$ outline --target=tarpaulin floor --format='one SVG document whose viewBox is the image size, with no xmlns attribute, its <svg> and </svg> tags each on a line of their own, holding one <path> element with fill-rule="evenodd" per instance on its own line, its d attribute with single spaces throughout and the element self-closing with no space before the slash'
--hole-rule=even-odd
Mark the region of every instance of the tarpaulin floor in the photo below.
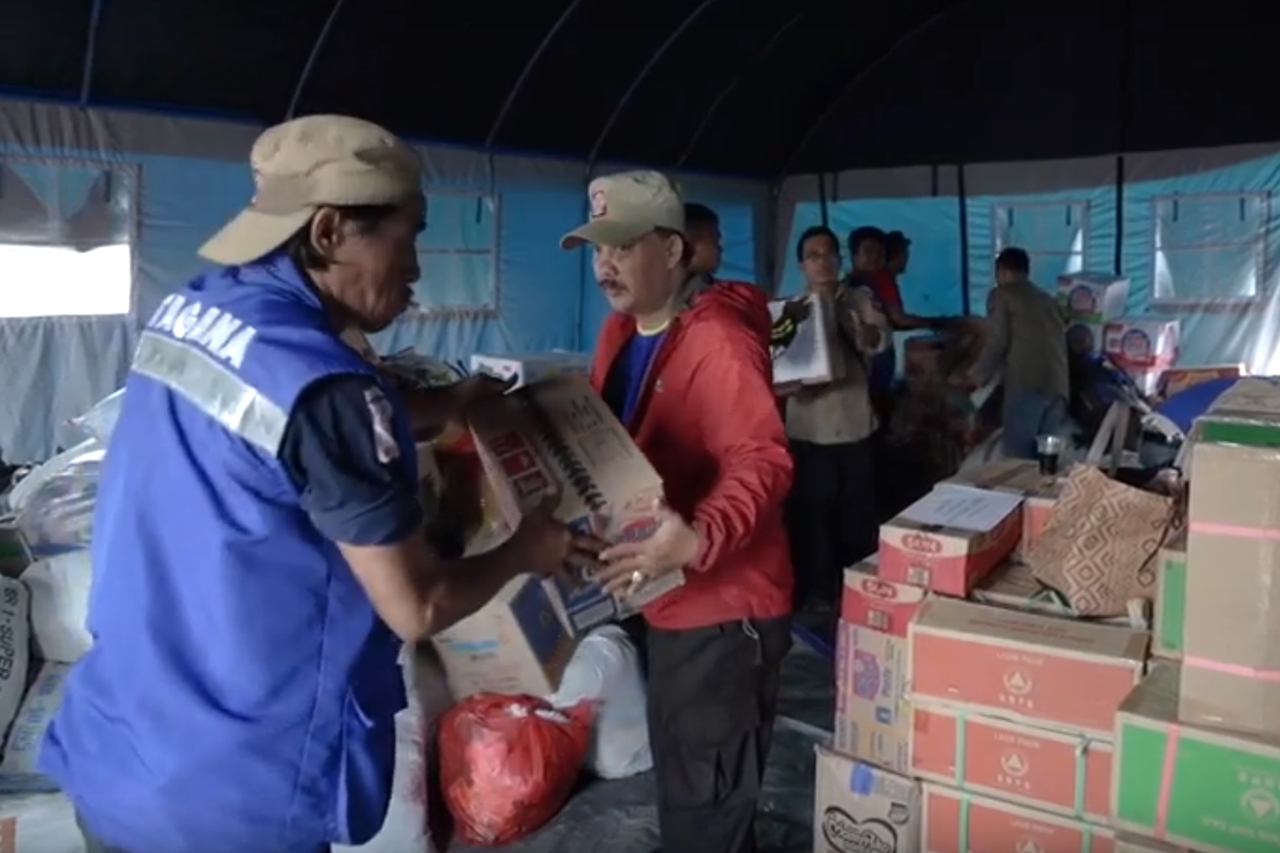
<svg viewBox="0 0 1280 853">
<path fill-rule="evenodd" d="M 785 662 L 779 712 L 780 717 L 769 763 L 758 826 L 763 853 L 811 853 L 811 824 L 813 804 L 814 743 L 831 729 L 834 704 L 833 673 L 830 661 L 798 643 Z M 514 853 L 583 853 L 602 848 L 614 853 L 649 853 L 659 847 L 651 773 L 619 781 L 596 781 L 585 784 L 553 822 L 533 836 L 500 849 Z M 485 849 L 455 845 L 450 849 L 467 851 Z"/>
</svg>

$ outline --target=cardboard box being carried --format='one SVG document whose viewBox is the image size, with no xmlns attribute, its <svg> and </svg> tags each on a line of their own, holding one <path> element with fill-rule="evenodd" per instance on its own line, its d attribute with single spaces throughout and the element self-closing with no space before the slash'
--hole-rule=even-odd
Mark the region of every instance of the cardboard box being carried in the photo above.
<svg viewBox="0 0 1280 853">
<path fill-rule="evenodd" d="M 514 379 L 518 388 L 549 378 L 560 376 L 588 376 L 593 358 L 589 353 L 565 352 L 540 353 L 502 356 L 474 353 L 469 361 L 472 374 L 481 373 L 505 380 Z"/>
<path fill-rule="evenodd" d="M 502 514 L 514 530 L 522 516 L 550 494 L 559 494 L 560 502 L 556 517 L 577 530 L 593 528 L 610 542 L 633 541 L 649 537 L 657 524 L 653 509 L 663 493 L 661 479 L 608 407 L 583 378 L 562 376 L 543 380 L 477 406 L 469 418 L 480 458 L 493 484 Z M 609 595 L 584 575 L 576 585 L 560 578 L 547 586 L 575 635 L 599 624 L 627 616 L 684 582 L 679 571 L 646 586 L 626 601 Z"/>
<path fill-rule="evenodd" d="M 1181 658 L 1183 651 L 1183 640 L 1185 628 L 1187 556 L 1186 547 L 1186 535 L 1183 531 L 1174 537 L 1161 548 L 1157 558 L 1157 588 L 1154 609 L 1152 651 L 1154 655 L 1174 659 Z"/>
<path fill-rule="evenodd" d="M 1280 732 L 1280 584 L 1275 582 L 1280 570 L 1280 386 L 1263 379 L 1242 379 L 1217 399 L 1208 413 L 1196 422 L 1188 519 L 1182 690 L 1179 714 L 1187 721 L 1253 732 Z"/>
<path fill-rule="evenodd" d="M 845 571 L 840 620 L 837 630 L 835 748 L 844 754 L 900 772 L 907 772 L 909 765 L 910 716 L 906 696 L 908 657 L 907 627 L 927 595 L 923 589 L 878 579 L 874 565 L 863 563 Z"/>
<path fill-rule="evenodd" d="M 1022 532 L 1021 496 L 953 484 L 942 484 L 880 528 L 878 557 L 881 577 L 887 580 L 919 586 L 955 596 L 964 596 L 1013 551 Z"/>
<path fill-rule="evenodd" d="M 924 787 L 925 812 L 923 853 L 1113 853 L 1114 833 L 1109 829 L 1023 807 L 1004 801 L 972 795 L 928 782 Z"/>
<path fill-rule="evenodd" d="M 1280 849 L 1280 741 L 1194 726 L 1178 715 L 1179 670 L 1187 671 L 1174 663 L 1158 661 L 1144 680 L 1123 703 L 1116 717 L 1112 812 L 1115 828 L 1161 839 L 1173 845 L 1207 853 L 1274 853 Z"/>
<path fill-rule="evenodd" d="M 843 756 L 819 746 L 816 750 L 815 802 L 813 828 L 813 853 L 914 853 L 920 849 L 921 811 L 921 790 L 918 782 Z"/>
<path fill-rule="evenodd" d="M 548 696 L 557 690 L 565 668 L 576 646 L 542 583 L 530 576 L 522 575 L 512 580 L 482 609 L 431 638 L 445 670 L 450 690 L 456 700 L 480 692 Z"/>
<path fill-rule="evenodd" d="M 1142 675 L 1149 638 L 1147 632 L 1019 612 L 946 598 L 929 599 L 909 628 L 912 704 L 939 704 L 968 712 L 984 713 L 1067 732 L 1105 739 L 1111 735 L 1115 710 Z"/>
<path fill-rule="evenodd" d="M 812 294 L 806 297 L 809 308 L 809 317 L 798 324 L 795 336 L 785 348 L 775 348 L 773 355 L 774 386 L 781 389 L 792 389 L 803 385 L 824 384 L 843 378 L 843 362 L 834 351 L 837 345 L 837 331 L 833 303 L 828 295 Z M 777 322 L 790 299 L 780 299 L 769 302 L 772 321 Z"/>
<path fill-rule="evenodd" d="M 1120 318 L 1125 310 L 1130 284 L 1129 279 L 1108 274 L 1082 271 L 1060 275 L 1057 280 L 1057 293 L 1059 302 L 1069 320 L 1095 324 L 1102 324 Z"/>
<path fill-rule="evenodd" d="M 994 461 L 961 478 L 957 476 L 945 482 L 969 484 L 981 488 L 1023 496 L 1021 536 L 1013 554 L 1016 559 L 1022 559 L 1041 534 L 1056 503 L 1069 470 L 1065 470 L 1056 475 L 1041 474 L 1038 462 L 1030 460 L 1007 459 Z"/>
<path fill-rule="evenodd" d="M 1112 747 L 1108 741 L 1038 729 L 993 717 L 969 715 L 939 706 L 913 705 L 910 774 L 918 778 L 1095 823 L 1105 823 L 1109 820 Z"/>
</svg>

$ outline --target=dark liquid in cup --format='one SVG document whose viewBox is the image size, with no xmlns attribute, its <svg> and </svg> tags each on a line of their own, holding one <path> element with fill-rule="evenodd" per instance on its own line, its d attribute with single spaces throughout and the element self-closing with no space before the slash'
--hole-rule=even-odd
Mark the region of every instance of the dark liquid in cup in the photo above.
<svg viewBox="0 0 1280 853">
<path fill-rule="evenodd" d="M 1038 452 L 1039 470 L 1041 475 L 1050 476 L 1056 476 L 1058 472 L 1060 453 L 1050 453 Z"/>
</svg>

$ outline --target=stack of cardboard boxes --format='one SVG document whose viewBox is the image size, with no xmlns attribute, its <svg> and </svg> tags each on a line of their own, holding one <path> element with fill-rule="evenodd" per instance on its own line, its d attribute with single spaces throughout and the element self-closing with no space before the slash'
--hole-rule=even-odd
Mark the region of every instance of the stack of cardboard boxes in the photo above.
<svg viewBox="0 0 1280 853">
<path fill-rule="evenodd" d="M 1133 850 L 1161 850 L 1156 841 L 1207 853 L 1257 853 L 1280 850 L 1280 496 L 1280 387 L 1267 380 L 1249 379 L 1228 390 L 1196 425 L 1190 470 L 1190 496 L 1185 557 L 1171 550 L 1164 564 L 1164 599 L 1157 608 L 1156 651 L 1172 659 L 1154 661 L 1147 677 L 1125 701 L 1116 717 L 1116 754 L 1112 795 L 1114 824 L 1135 837 Z"/>
<path fill-rule="evenodd" d="M 882 527 L 878 556 L 847 571 L 837 638 L 837 709 L 833 744 L 818 751 L 814 850 L 823 853 L 843 853 L 849 849 L 937 853 L 1113 853 L 1117 848 L 1110 807 L 1115 714 L 1145 672 L 1149 633 L 1126 625 L 1080 622 L 1014 558 L 1039 535 L 1056 500 L 1060 479 L 1041 475 L 1034 462 L 1004 461 L 991 464 L 969 479 L 943 482 L 933 493 Z M 858 839 L 878 841 L 869 847 L 850 846 L 856 828 Z"/>
<path fill-rule="evenodd" d="M 1018 551 L 1006 529 L 1013 524 L 1023 539 L 1033 539 L 1044 524 L 1034 515 L 1053 511 L 1054 484 L 1039 476 L 1032 463 L 996 462 L 967 482 L 940 483 L 939 491 L 883 528 L 878 559 L 847 571 L 838 638 L 836 727 L 832 748 L 819 750 L 814 850 L 823 853 L 867 849 L 940 853 L 1265 853 L 1280 848 L 1280 384 L 1248 378 L 1226 393 L 1197 424 L 1191 455 L 1187 531 L 1160 551 L 1153 633 L 1126 625 L 1078 620 L 1018 562 L 993 563 Z M 1005 517 L 999 500 L 983 493 L 1024 497 Z"/>
</svg>

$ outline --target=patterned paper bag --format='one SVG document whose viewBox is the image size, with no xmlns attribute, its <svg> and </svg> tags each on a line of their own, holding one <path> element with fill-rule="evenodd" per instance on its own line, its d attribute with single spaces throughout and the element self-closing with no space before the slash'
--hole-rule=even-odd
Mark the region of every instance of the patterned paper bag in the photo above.
<svg viewBox="0 0 1280 853">
<path fill-rule="evenodd" d="M 1042 534 L 1025 557 L 1037 580 L 1063 594 L 1078 615 L 1100 617 L 1124 616 L 1130 599 L 1150 599 L 1154 596 L 1156 557 L 1175 522 L 1176 510 L 1173 498 L 1143 491 L 1112 480 L 1095 467 L 1076 464 L 1068 476 Z"/>
</svg>

